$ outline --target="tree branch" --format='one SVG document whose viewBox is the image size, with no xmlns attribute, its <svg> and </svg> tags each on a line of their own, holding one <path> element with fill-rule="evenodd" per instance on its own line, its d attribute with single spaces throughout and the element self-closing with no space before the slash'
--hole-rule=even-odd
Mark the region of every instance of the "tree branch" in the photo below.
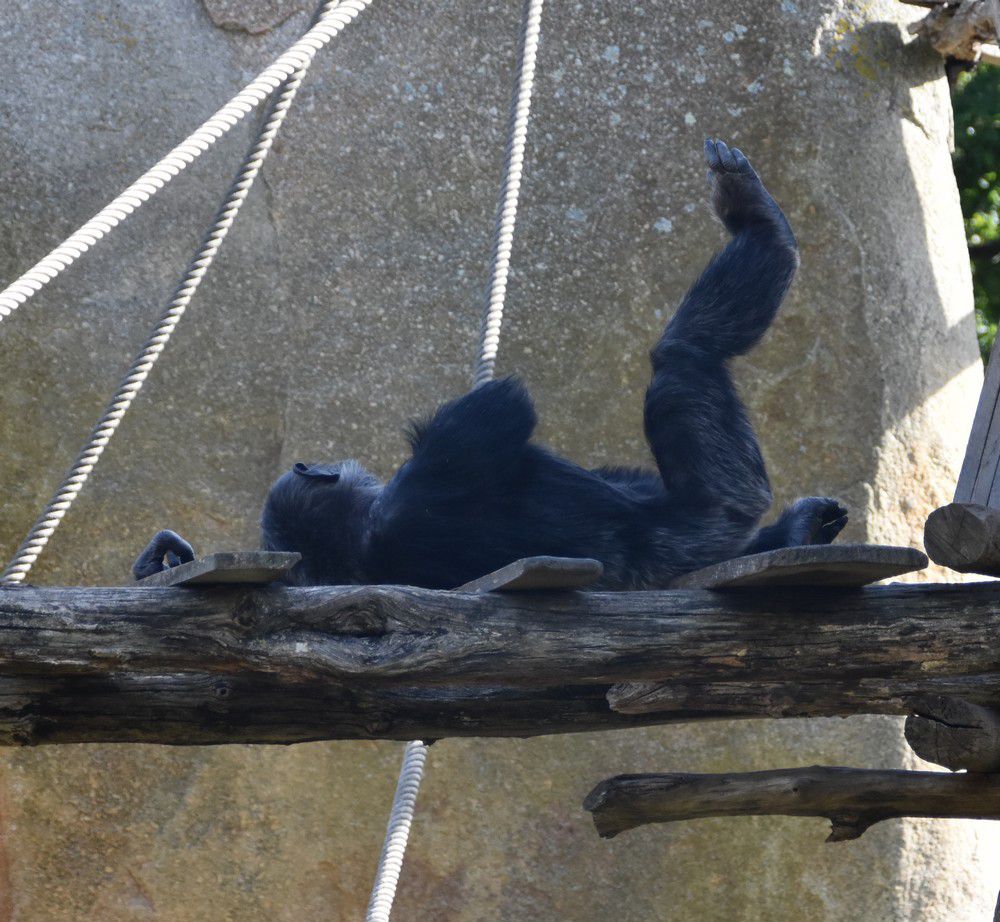
<svg viewBox="0 0 1000 922">
<path fill-rule="evenodd" d="M 891 818 L 914 817 L 1000 819 L 1000 775 L 896 771 L 879 771 L 834 767 L 805 768 L 734 774 L 678 774 L 621 775 L 603 781 L 587 796 L 583 807 L 591 812 L 599 835 L 608 838 L 641 825 L 711 817 L 747 815 L 774 815 L 824 817 L 831 821 L 830 842 L 856 839 L 875 823 Z"/>
</svg>

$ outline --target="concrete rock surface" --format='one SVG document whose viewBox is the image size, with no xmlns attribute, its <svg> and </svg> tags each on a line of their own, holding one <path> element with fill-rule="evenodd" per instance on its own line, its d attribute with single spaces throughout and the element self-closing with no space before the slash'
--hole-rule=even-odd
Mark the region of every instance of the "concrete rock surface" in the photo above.
<svg viewBox="0 0 1000 922">
<path fill-rule="evenodd" d="M 658 0 L 628 5 L 591 1 L 548 7 L 500 368 L 519 371 L 537 396 L 544 440 L 586 464 L 647 461 L 640 421 L 649 345 L 723 233 L 707 210 L 700 142 L 716 134 L 744 148 L 790 216 L 802 246 L 802 271 L 767 341 L 735 369 L 761 434 L 780 501 L 804 492 L 840 495 L 853 509 L 848 538 L 919 544 L 925 513 L 950 498 L 981 380 L 959 206 L 949 164 L 950 106 L 940 60 L 900 27 L 922 13 L 886 0 Z M 175 527 L 204 551 L 255 545 L 258 508 L 271 479 L 293 460 L 355 456 L 386 476 L 406 456 L 401 425 L 467 386 L 475 349 L 511 81 L 519 2 L 376 3 L 319 57 L 242 217 L 161 363 L 31 578 L 40 583 L 112 584 L 128 580 L 129 561 L 157 527 Z M 983 827 L 957 822 L 889 822 L 855 842 L 827 847 L 821 820 L 723 819 L 642 830 L 602 843 L 579 804 L 596 780 L 618 771 L 759 769 L 814 763 L 896 767 L 908 759 L 897 720 L 723 723 L 526 741 L 445 741 L 433 748 L 397 902 L 398 919 L 497 920 L 968 920 L 989 918 L 1000 875 Z M 0 920 L 356 920 L 364 913 L 402 747 L 361 743 L 210 749 L 80 746 L 6 752 L 0 760 Z M 305 29 L 312 5 L 282 0 L 39 0 L 11 5 L 0 24 L 0 281 L 16 277 L 210 114 Z M 243 124 L 47 290 L 0 325 L 0 547 L 11 554 L 65 469 L 169 295 L 252 134 Z"/>
</svg>

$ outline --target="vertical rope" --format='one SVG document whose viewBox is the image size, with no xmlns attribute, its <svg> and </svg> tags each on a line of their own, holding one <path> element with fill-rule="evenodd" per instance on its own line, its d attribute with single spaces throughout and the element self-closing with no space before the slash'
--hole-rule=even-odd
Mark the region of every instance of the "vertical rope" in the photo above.
<svg viewBox="0 0 1000 922">
<path fill-rule="evenodd" d="M 392 907 L 405 853 L 416 801 L 424 770 L 428 747 L 422 741 L 414 740 L 406 745 L 400 774 L 387 827 L 386 834 L 366 915 L 365 922 L 389 922 Z"/>
<path fill-rule="evenodd" d="M 514 235 L 535 72 L 535 65 L 540 35 L 543 0 L 525 0 L 523 8 L 519 71 L 512 97 L 504 171 L 497 207 L 492 268 L 482 322 L 479 353 L 472 386 L 477 387 L 494 377 Z"/>
<path fill-rule="evenodd" d="M 311 55 L 280 87 L 267 110 L 259 130 L 223 203 L 163 314 L 128 370 L 69 471 L 0 577 L 0 584 L 11 585 L 23 581 L 80 492 L 165 347 L 196 292 L 234 222 L 268 154 L 311 61 Z M 317 17 L 321 20 L 335 11 L 340 4 L 332 0 L 321 4 Z M 354 5 L 363 7 L 372 1 L 354 0 Z"/>
<path fill-rule="evenodd" d="M 474 375 L 474 387 L 491 380 L 494 375 L 515 226 L 540 31 L 543 0 L 525 0 L 522 17 L 517 79 L 512 96 L 503 176 L 497 209 L 489 292 L 483 315 L 479 354 Z M 418 739 L 407 744 L 365 922 L 389 922 L 417 797 L 425 766 L 427 747 Z"/>
<path fill-rule="evenodd" d="M 277 89 L 297 71 L 306 70 L 317 52 L 332 40 L 370 4 L 373 0 L 344 0 L 339 3 L 323 3 L 324 11 L 312 27 L 290 48 L 196 130 L 98 213 L 29 270 L 0 292 L 0 322 L 12 313 L 148 200 Z"/>
</svg>

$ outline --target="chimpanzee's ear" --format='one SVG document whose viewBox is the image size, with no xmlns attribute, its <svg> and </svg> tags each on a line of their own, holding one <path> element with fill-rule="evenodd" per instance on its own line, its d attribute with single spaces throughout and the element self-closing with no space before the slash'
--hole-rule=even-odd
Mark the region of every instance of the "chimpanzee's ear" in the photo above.
<svg viewBox="0 0 1000 922">
<path fill-rule="evenodd" d="M 320 479 L 332 483 L 337 482 L 340 478 L 340 473 L 328 465 L 308 465 L 301 462 L 296 462 L 293 467 L 293 471 L 300 476 Z"/>
</svg>

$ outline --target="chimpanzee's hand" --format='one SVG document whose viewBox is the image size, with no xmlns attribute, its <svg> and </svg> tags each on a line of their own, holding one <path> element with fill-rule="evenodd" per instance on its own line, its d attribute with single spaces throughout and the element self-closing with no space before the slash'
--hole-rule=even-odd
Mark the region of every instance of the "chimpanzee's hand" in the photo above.
<svg viewBox="0 0 1000 922">
<path fill-rule="evenodd" d="M 175 532 L 168 530 L 161 530 L 153 538 L 133 564 L 132 571 L 135 579 L 138 580 L 162 571 L 194 560 L 194 550 L 188 542 Z"/>
</svg>

